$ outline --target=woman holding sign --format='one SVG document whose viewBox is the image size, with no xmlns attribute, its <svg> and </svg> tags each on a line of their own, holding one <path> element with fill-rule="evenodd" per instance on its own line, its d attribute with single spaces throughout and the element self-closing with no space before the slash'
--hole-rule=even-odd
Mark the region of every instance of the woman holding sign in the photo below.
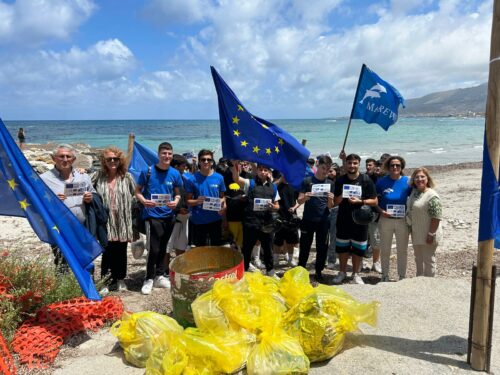
<svg viewBox="0 0 500 375">
<path fill-rule="evenodd" d="M 116 147 L 108 147 L 100 154 L 101 170 L 92 175 L 92 182 L 97 192 L 101 195 L 104 204 L 109 210 L 109 218 L 107 223 L 108 243 L 102 256 L 101 271 L 101 277 L 106 276 L 110 271 L 111 275 L 111 282 L 110 287 L 119 291 L 128 290 L 124 281 L 126 275 L 127 267 L 127 243 L 132 241 L 133 234 L 132 227 L 132 213 L 131 209 L 135 188 L 134 180 L 126 168 L 125 158 L 123 152 Z M 101 291 L 104 295 L 109 291 L 108 287 L 104 287 Z"/>
<path fill-rule="evenodd" d="M 379 200 L 378 210 L 380 214 L 378 225 L 380 236 L 380 243 L 382 267 L 382 281 L 388 281 L 392 240 L 394 235 L 396 237 L 397 257 L 397 267 L 400 280 L 405 278 L 407 266 L 407 255 L 409 232 L 405 221 L 406 207 L 406 202 L 411 190 L 408 177 L 403 175 L 403 171 L 405 167 L 405 160 L 399 156 L 391 156 L 383 163 L 387 174 L 378 180 L 376 185 L 377 193 Z"/>
<path fill-rule="evenodd" d="M 442 217 L 442 207 L 440 199 L 438 195 L 433 189 L 434 183 L 426 168 L 418 168 L 414 171 L 410 180 L 410 184 L 413 189 L 408 199 L 407 223 L 411 226 L 412 241 L 415 255 L 416 269 L 417 276 L 423 276 L 434 277 L 436 270 L 436 262 L 435 255 L 437 246 L 442 236 L 442 230 L 440 225 L 440 221 Z"/>
</svg>

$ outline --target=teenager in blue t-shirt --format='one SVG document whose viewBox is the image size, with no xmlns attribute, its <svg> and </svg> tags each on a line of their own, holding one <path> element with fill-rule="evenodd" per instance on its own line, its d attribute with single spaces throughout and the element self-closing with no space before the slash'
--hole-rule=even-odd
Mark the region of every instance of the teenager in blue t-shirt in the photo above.
<svg viewBox="0 0 500 375">
<path fill-rule="evenodd" d="M 407 263 L 407 256 L 409 233 L 405 218 L 406 210 L 406 203 L 411 191 L 408 177 L 403 175 L 403 171 L 405 166 L 405 160 L 399 156 L 391 156 L 384 162 L 384 168 L 388 174 L 378 180 L 376 185 L 377 193 L 379 200 L 378 210 L 380 213 L 380 218 L 378 224 L 380 236 L 380 241 L 382 268 L 382 281 L 388 281 L 391 250 L 393 236 L 396 236 L 397 262 L 398 273 L 400 279 L 404 279 L 406 275 Z"/>
<path fill-rule="evenodd" d="M 146 273 L 146 277 L 141 292 L 146 295 L 151 293 L 153 287 L 160 288 L 170 288 L 170 282 L 164 275 L 167 263 L 164 259 L 169 256 L 166 251 L 168 242 L 174 226 L 175 215 L 174 211 L 181 198 L 180 189 L 183 185 L 182 177 L 176 169 L 170 166 L 173 156 L 173 149 L 171 143 L 165 142 L 158 146 L 158 156 L 159 162 L 140 175 L 135 192 L 137 200 L 144 205 L 142 216 L 146 221 L 146 226 L 149 237 L 149 248 Z"/>
<path fill-rule="evenodd" d="M 200 170 L 195 173 L 186 185 L 186 200 L 188 205 L 192 210 L 190 219 L 194 227 L 194 242 L 195 246 L 218 246 L 222 244 L 222 218 L 225 208 L 224 192 L 226 191 L 223 176 L 213 170 L 214 161 L 212 151 L 204 149 L 199 152 L 198 157 Z M 216 198 L 211 200 L 206 198 Z M 216 207 L 219 202 L 220 207 Z"/>
</svg>

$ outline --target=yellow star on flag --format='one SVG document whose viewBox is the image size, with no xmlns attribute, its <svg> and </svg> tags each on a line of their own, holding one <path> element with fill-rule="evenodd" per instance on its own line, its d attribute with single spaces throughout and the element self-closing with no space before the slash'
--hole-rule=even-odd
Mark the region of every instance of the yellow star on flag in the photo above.
<svg viewBox="0 0 500 375">
<path fill-rule="evenodd" d="M 248 142 L 244 140 L 245 141 L 241 141 L 241 146 L 246 147 L 248 144 Z"/>
<path fill-rule="evenodd" d="M 236 116 L 234 116 L 232 119 L 232 123 L 235 124 L 237 124 L 238 126 L 240 119 Z"/>
<path fill-rule="evenodd" d="M 23 199 L 25 200 L 19 201 L 19 203 L 20 205 L 23 210 L 26 210 L 29 205 L 30 207 L 30 205 L 27 201 L 27 199 Z"/>
<path fill-rule="evenodd" d="M 271 149 L 270 148 L 266 148 L 266 154 L 269 155 L 272 153 Z"/>
<path fill-rule="evenodd" d="M 280 152 L 279 148 L 277 147 L 279 146 L 275 146 L 275 152 L 278 153 Z"/>
<path fill-rule="evenodd" d="M 281 145 L 285 144 L 284 143 L 283 139 L 279 138 L 278 143 Z"/>
<path fill-rule="evenodd" d="M 244 112 L 244 108 L 240 105 L 238 105 L 237 108 L 238 111 L 240 111 Z"/>
<path fill-rule="evenodd" d="M 59 234 L 60 232 L 57 226 L 55 225 L 51 228 L 54 230 L 58 232 Z"/>
<path fill-rule="evenodd" d="M 268 129 L 268 126 L 264 124 L 261 124 L 262 127 L 266 129 Z"/>
<path fill-rule="evenodd" d="M 17 185 L 18 187 L 18 185 L 15 181 L 15 179 L 10 179 L 12 180 L 7 180 L 7 182 L 9 186 L 13 191 Z"/>
<path fill-rule="evenodd" d="M 239 136 L 240 134 L 241 133 L 237 130 L 234 130 L 233 133 L 235 136 Z"/>
<path fill-rule="evenodd" d="M 256 147 L 253 147 L 253 153 L 254 151 L 257 155 L 260 150 L 258 146 L 254 146 Z"/>
</svg>

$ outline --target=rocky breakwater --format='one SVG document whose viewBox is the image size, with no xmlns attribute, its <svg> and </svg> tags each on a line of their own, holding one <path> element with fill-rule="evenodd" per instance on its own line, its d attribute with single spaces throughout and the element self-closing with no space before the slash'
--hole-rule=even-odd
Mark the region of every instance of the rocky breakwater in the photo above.
<svg viewBox="0 0 500 375">
<path fill-rule="evenodd" d="M 23 151 L 23 152 L 30 164 L 36 172 L 40 174 L 46 172 L 54 167 L 54 163 L 51 156 L 52 153 L 57 146 L 56 144 L 28 144 Z M 88 171 L 101 167 L 100 166 L 98 155 L 101 150 L 93 148 L 86 144 L 72 144 L 70 145 L 76 149 L 76 159 L 73 165 L 74 167 L 84 169 Z"/>
</svg>

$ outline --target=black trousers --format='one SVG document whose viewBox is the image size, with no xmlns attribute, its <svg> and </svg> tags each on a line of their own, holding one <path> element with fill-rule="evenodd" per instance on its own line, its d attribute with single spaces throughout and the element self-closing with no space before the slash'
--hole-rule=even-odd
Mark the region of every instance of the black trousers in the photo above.
<svg viewBox="0 0 500 375">
<path fill-rule="evenodd" d="M 128 242 L 108 241 L 108 245 L 105 247 L 105 251 L 102 255 L 101 270 L 101 278 L 106 276 L 110 271 L 111 275 L 111 283 L 115 283 L 119 280 L 123 280 L 126 276 L 127 268 L 127 248 Z"/>
<path fill-rule="evenodd" d="M 308 260 L 313 239 L 314 234 L 316 234 L 316 256 L 315 269 L 316 273 L 320 273 L 324 269 L 328 250 L 328 245 L 330 221 L 326 220 L 319 222 L 313 222 L 303 219 L 300 228 L 301 233 L 300 238 L 300 248 L 298 265 L 305 268 Z"/>
<path fill-rule="evenodd" d="M 194 230 L 194 245 L 198 247 L 199 246 L 218 246 L 222 245 L 222 220 L 218 220 L 218 221 L 206 224 L 193 224 Z"/>
<path fill-rule="evenodd" d="M 263 251 L 264 255 L 264 263 L 267 271 L 273 270 L 274 266 L 273 262 L 272 245 L 273 241 L 274 233 L 266 233 L 262 232 L 258 229 L 250 227 L 243 225 L 243 246 L 242 250 L 244 258 L 245 271 L 247 271 L 250 263 L 251 258 L 252 250 L 258 240 L 261 242 L 261 247 Z"/>
<path fill-rule="evenodd" d="M 165 272 L 165 266 L 164 259 L 167 253 L 167 245 L 173 230 L 175 222 L 173 217 L 158 219 L 150 218 L 146 221 L 149 223 L 149 247 L 146 272 L 146 279 L 154 279 L 155 276 L 162 276 Z"/>
</svg>

